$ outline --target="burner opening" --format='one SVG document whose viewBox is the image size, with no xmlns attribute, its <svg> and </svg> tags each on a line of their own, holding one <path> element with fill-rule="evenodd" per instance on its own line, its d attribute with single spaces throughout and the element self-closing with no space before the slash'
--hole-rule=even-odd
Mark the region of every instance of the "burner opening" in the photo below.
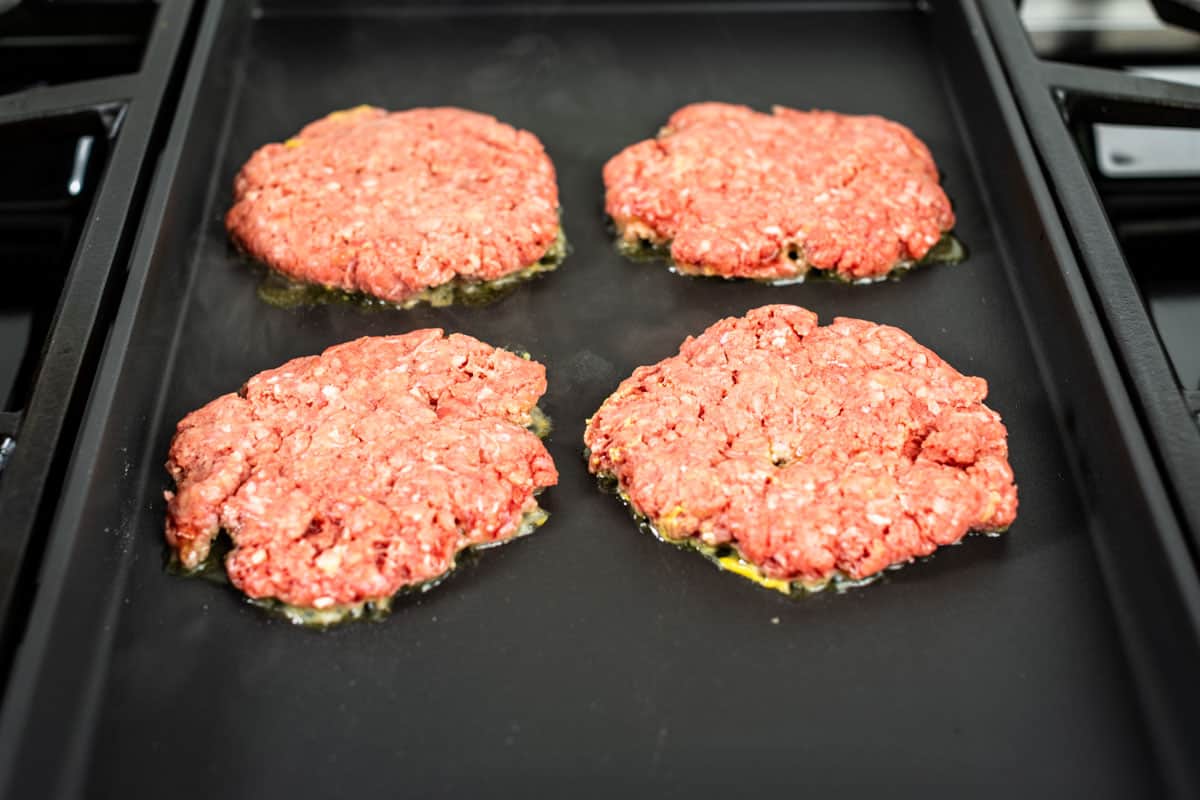
<svg viewBox="0 0 1200 800">
<path fill-rule="evenodd" d="M 1182 390 L 1194 392 L 1200 389 L 1200 272 L 1196 268 L 1196 258 L 1200 251 L 1200 212 L 1192 218 L 1167 220 L 1125 220 L 1116 222 L 1116 229 L 1128 263 L 1135 277 L 1154 326 Z M 1200 210 L 1200 195 L 1196 207 Z"/>
<path fill-rule="evenodd" d="M 112 109 L 96 109 L 0 126 L 0 222 L 0 276 L 4 282 L 0 297 L 0 413 L 20 411 L 26 406 L 62 291 L 110 148 L 108 121 L 112 119 Z"/>
<path fill-rule="evenodd" d="M 1106 212 L 1179 385 L 1190 403 L 1200 390 L 1200 272 L 1195 266 L 1200 249 L 1200 129 L 1108 124 L 1088 125 L 1084 135 L 1076 137 L 1091 166 L 1092 175 Z"/>
</svg>

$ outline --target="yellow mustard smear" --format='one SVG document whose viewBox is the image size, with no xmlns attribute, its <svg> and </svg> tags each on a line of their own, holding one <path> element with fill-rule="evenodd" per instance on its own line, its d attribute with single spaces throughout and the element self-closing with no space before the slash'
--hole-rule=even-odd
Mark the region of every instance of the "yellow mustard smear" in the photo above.
<svg viewBox="0 0 1200 800">
<path fill-rule="evenodd" d="M 695 537 L 670 535 L 674 522 L 687 511 L 683 506 L 677 505 L 656 521 L 652 521 L 636 509 L 629 497 L 613 475 L 598 475 L 603 488 L 606 481 L 611 481 L 611 488 L 634 516 L 640 526 L 660 540 L 678 547 L 696 551 L 722 570 L 727 571 L 767 589 L 773 590 L 792 597 L 796 597 L 821 591 L 831 584 L 841 589 L 873 582 L 877 576 L 871 576 L 862 580 L 852 580 L 836 574 L 832 579 L 819 581 L 790 580 L 770 577 L 764 574 L 759 567 L 741 557 L 736 548 L 728 545 L 719 548 L 707 544 Z"/>
<path fill-rule="evenodd" d="M 374 107 L 367 104 L 362 104 L 352 108 L 335 111 L 328 114 L 325 119 L 337 119 L 348 116 L 359 114 L 365 111 L 373 110 Z M 288 139 L 283 143 L 286 148 L 293 149 L 300 147 L 304 144 L 303 140 L 298 137 L 293 137 Z"/>
<path fill-rule="evenodd" d="M 765 576 L 757 566 L 745 560 L 737 554 L 719 555 L 717 549 L 699 540 L 690 537 L 674 535 L 676 522 L 687 510 L 681 505 L 677 505 L 655 522 L 655 527 L 661 537 L 678 546 L 693 548 L 712 561 L 721 569 L 735 574 L 766 588 L 790 595 L 795 590 L 791 581 Z"/>
<path fill-rule="evenodd" d="M 716 559 L 720 568 L 752 581 L 766 588 L 775 590 L 785 594 L 792 594 L 793 588 L 791 582 L 781 579 L 767 577 L 755 566 L 734 555 L 726 555 Z"/>
<path fill-rule="evenodd" d="M 347 116 L 373 110 L 373 106 L 366 104 L 361 104 L 351 108 L 334 111 L 327 115 L 327 119 L 336 119 Z"/>
</svg>

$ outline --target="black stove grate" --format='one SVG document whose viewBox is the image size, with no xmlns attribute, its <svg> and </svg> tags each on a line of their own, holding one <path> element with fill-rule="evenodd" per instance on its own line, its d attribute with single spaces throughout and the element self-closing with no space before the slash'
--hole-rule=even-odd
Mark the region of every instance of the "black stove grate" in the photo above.
<svg viewBox="0 0 1200 800">
<path fill-rule="evenodd" d="M 1060 63 L 1037 58 L 1025 33 L 1003 0 L 985 0 L 980 6 L 1069 237 L 1077 274 L 1088 290 L 1135 407 L 1137 423 L 1151 444 L 1153 461 L 1142 469 L 1160 474 L 1187 548 L 1180 546 L 1155 565 L 1163 582 L 1146 588 L 1143 600 L 1166 610 L 1169 597 L 1196 597 L 1195 567 L 1200 549 L 1200 427 L 1197 423 L 1200 393 L 1179 378 L 1180 371 L 1172 361 L 1172 343 L 1177 356 L 1194 353 L 1199 344 L 1161 333 L 1163 292 L 1187 302 L 1189 280 L 1181 282 L 1194 258 L 1156 270 L 1136 267 L 1147 257 L 1153 263 L 1157 254 L 1143 250 L 1137 236 L 1120 236 L 1122 216 L 1106 213 L 1103 189 L 1113 187 L 1099 174 L 1091 148 L 1095 124 L 1142 125 L 1181 128 L 1200 127 L 1200 90 L 1189 86 L 1089 65 Z M 1181 732 L 1200 711 L 1200 696 L 1194 691 L 1167 690 L 1168 683 L 1186 679 L 1181 648 L 1195 645 L 1167 636 L 1146 616 L 1114 596 L 1124 635 L 1132 643 L 1133 663 L 1146 702 L 1164 711 L 1151 727 L 1171 783 L 1186 787 L 1186 774 L 1194 762 L 1193 740 Z M 1144 558 L 1157 531 L 1131 524 L 1119 540 L 1098 542 L 1102 565 L 1111 581 L 1126 578 L 1134 563 Z M 1067 430 L 1079 447 L 1085 484 L 1092 484 L 1091 501 L 1127 490 L 1118 482 L 1096 480 L 1111 452 L 1109 442 Z M 1160 519 L 1158 534 L 1173 523 Z M 1044 323 L 1052 329 L 1059 321 L 1047 318 Z M 1130 183 L 1116 193 L 1140 187 Z M 1163 650 L 1154 653 L 1155 640 Z"/>
<path fill-rule="evenodd" d="M 52 516 L 58 487 L 125 272 L 125 261 L 161 142 L 160 123 L 169 118 L 171 92 L 181 79 L 175 65 L 193 21 L 190 2 L 165 4 L 106 2 L 79 4 L 27 0 L 0 15 L 0 175 L 0 264 L 5 282 L 0 311 L 0 669 L 5 669 L 20 632 L 43 534 Z"/>
<path fill-rule="evenodd" d="M 1075 251 L 1152 440 L 1182 520 L 1190 531 L 1194 554 L 1200 554 L 1200 390 L 1194 366 L 1200 347 L 1200 304 L 1200 289 L 1194 276 L 1194 246 L 1200 234 L 1200 180 L 1185 178 L 1128 181 L 1105 176 L 1097 164 L 1093 130 L 1096 124 L 1200 128 L 1200 88 L 1102 67 L 1042 60 L 1035 55 L 1020 25 L 995 2 L 984 3 L 989 23 L 1052 190 L 1073 235 Z M 1173 21 L 1196 20 L 1183 3 L 1156 2 L 1156 6 L 1179 6 Z M 1175 313 L 1179 306 L 1194 308 L 1197 313 Z"/>
</svg>

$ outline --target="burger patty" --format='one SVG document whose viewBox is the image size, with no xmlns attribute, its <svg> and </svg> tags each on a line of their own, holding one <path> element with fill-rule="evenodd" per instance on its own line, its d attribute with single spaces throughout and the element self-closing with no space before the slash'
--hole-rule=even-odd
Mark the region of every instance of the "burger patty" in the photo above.
<svg viewBox="0 0 1200 800">
<path fill-rule="evenodd" d="M 332 621 L 344 614 L 358 615 L 368 602 L 382 607 L 399 590 L 429 583 L 451 571 L 460 550 L 507 541 L 544 520 L 534 495 L 558 481 L 554 463 L 538 437 L 525 427 L 533 424 L 536 402 L 546 389 L 545 371 L 541 364 L 490 346 L 468 336 L 427 329 L 396 336 L 362 338 L 253 376 L 237 393 L 224 395 L 185 417 L 178 425 L 165 466 L 178 487 L 167 493 L 166 538 L 185 570 L 202 567 L 221 528 L 233 542 L 224 564 L 232 583 L 252 599 L 273 599 L 288 607 L 323 612 L 304 621 Z"/>
<path fill-rule="evenodd" d="M 293 279 L 348 292 L 361 292 L 394 303 L 407 305 L 420 300 L 428 289 L 456 283 L 476 284 L 554 268 L 566 252 L 561 239 L 554 168 L 537 137 L 483 114 L 454 108 L 424 108 L 392 113 L 362 105 L 315 121 L 287 142 L 268 144 L 254 153 L 235 179 L 235 201 L 225 220 L 232 239 L 251 256 Z"/>
<path fill-rule="evenodd" d="M 767 115 L 739 105 L 701 102 L 676 111 L 656 138 L 631 145 L 605 165 L 606 208 L 624 244 L 666 248 L 677 269 L 685 273 L 776 281 L 795 280 L 816 269 L 847 280 L 877 279 L 922 260 L 956 223 L 950 203 L 939 184 L 937 168 L 927 147 L 907 127 L 877 116 L 854 116 L 822 111 L 799 111 L 777 106 Z"/>
<path fill-rule="evenodd" d="M 799 307 L 772 304 L 716 323 L 698 337 L 686 339 L 677 356 L 634 370 L 588 422 L 585 434 L 591 472 L 612 478 L 631 506 L 666 540 L 693 544 L 731 569 L 785 591 L 820 588 L 832 579 L 858 581 L 957 541 L 970 531 L 1000 531 L 1013 523 L 1018 497 L 1007 455 L 1006 430 L 998 414 L 984 405 L 986 380 L 964 376 L 898 328 L 843 317 L 818 328 L 816 314 Z"/>
</svg>

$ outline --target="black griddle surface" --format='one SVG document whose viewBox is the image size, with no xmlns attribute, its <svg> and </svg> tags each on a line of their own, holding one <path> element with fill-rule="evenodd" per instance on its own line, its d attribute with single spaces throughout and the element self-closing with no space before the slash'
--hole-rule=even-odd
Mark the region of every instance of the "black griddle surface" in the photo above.
<svg viewBox="0 0 1200 800">
<path fill-rule="evenodd" d="M 596 798 L 632 788 L 665 797 L 716 797 L 749 790 L 957 791 L 1009 796 L 1067 787 L 1078 796 L 1131 797 L 1155 791 L 1145 735 L 1075 490 L 997 246 L 1005 220 L 989 217 L 923 15 L 884 12 L 679 15 L 262 17 L 233 67 L 243 75 L 224 119 L 193 122 L 228 126 L 203 227 L 177 256 L 186 309 L 165 372 L 150 450 L 129 457 L 145 477 L 110 568 L 124 583 L 107 614 L 116 630 L 99 681 L 81 784 L 90 796 L 503 796 L 530 789 Z M 989 379 L 991 404 L 1007 422 L 1021 505 L 1018 521 L 1003 538 L 974 537 L 866 588 L 791 601 L 642 534 L 616 499 L 599 491 L 582 458 L 583 421 L 633 368 L 672 355 L 686 335 L 765 303 L 797 303 L 818 312 L 824 324 L 839 314 L 900 326 L 962 371 Z M 399 333 L 433 325 L 528 351 L 549 369 L 544 408 L 555 422 L 548 443 L 562 480 L 542 497 L 552 519 L 532 537 L 486 553 L 433 593 L 401 602 L 388 620 L 320 632 L 298 628 L 248 605 L 229 587 L 171 576 L 163 570 L 164 460 L 175 421 L 258 371 L 355 337 Z M 560 269 L 488 307 L 366 312 L 343 304 L 284 311 L 256 298 L 259 275 L 232 252 L 221 224 L 236 170 L 258 145 L 286 138 L 312 119 L 361 102 L 385 106 L 456 105 L 487 112 L 539 135 L 557 166 L 571 255 Z M 654 133 L 680 105 L 701 99 L 881 114 L 909 125 L 932 148 L 971 258 L 870 287 L 818 282 L 783 288 L 677 277 L 660 264 L 634 264 L 615 254 L 603 215 L 601 168 L 610 155 Z"/>
</svg>

